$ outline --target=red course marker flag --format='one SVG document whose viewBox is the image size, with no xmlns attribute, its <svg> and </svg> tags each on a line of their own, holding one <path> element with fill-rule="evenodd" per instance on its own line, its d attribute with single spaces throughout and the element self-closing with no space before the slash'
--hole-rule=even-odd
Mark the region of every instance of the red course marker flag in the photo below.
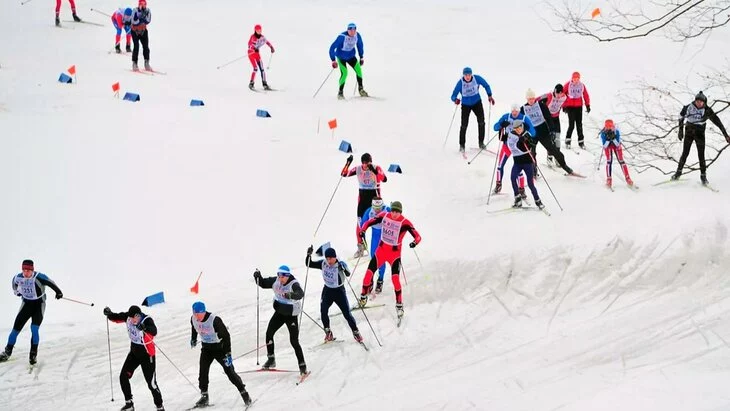
<svg viewBox="0 0 730 411">
<path fill-rule="evenodd" d="M 330 129 L 333 129 L 337 128 L 337 120 L 335 119 L 328 121 L 328 125 Z"/>
<path fill-rule="evenodd" d="M 117 93 L 119 92 L 120 88 L 120 84 L 121 83 L 117 82 L 112 85 L 112 90 Z"/>
<path fill-rule="evenodd" d="M 190 288 L 190 291 L 195 294 L 198 294 L 199 292 L 199 281 L 202 275 L 202 271 L 201 271 L 193 287 Z"/>
<path fill-rule="evenodd" d="M 75 65 L 73 65 L 68 68 L 68 70 L 69 74 L 74 75 L 76 74 L 76 69 Z"/>
</svg>

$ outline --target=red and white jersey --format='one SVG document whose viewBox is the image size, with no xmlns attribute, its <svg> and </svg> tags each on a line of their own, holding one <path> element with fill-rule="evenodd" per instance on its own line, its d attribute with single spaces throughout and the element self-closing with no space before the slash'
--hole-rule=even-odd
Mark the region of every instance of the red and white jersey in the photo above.
<svg viewBox="0 0 730 411">
<path fill-rule="evenodd" d="M 255 33 L 251 35 L 248 44 L 248 54 L 253 54 L 258 52 L 255 50 L 258 50 L 265 45 L 267 45 L 271 48 L 273 48 L 272 44 L 264 37 L 266 36 L 261 35 L 257 37 Z"/>
<path fill-rule="evenodd" d="M 359 189 L 364 190 L 377 190 L 379 195 L 380 183 L 386 181 L 385 174 L 380 166 L 374 166 L 375 170 L 375 174 L 367 165 L 360 165 L 350 169 L 343 177 L 350 177 L 356 175 L 358 180 Z"/>
<path fill-rule="evenodd" d="M 590 105 L 590 98 L 586 87 L 580 80 L 576 82 L 570 81 L 564 85 L 564 90 L 567 97 L 564 107 L 581 107 L 585 104 L 586 105 Z"/>
<path fill-rule="evenodd" d="M 546 94 L 539 97 L 538 100 L 545 100 L 548 108 L 553 118 L 559 117 L 562 108 L 567 100 L 567 94 L 563 93 L 562 97 L 557 97 L 554 92 L 551 92 Z"/>
<path fill-rule="evenodd" d="M 390 212 L 383 211 L 374 218 L 364 223 L 361 230 L 364 232 L 371 226 L 381 224 L 381 242 L 386 245 L 400 247 L 405 233 L 408 232 L 412 235 L 416 244 L 420 243 L 421 239 L 420 235 L 416 230 L 411 222 L 401 214 L 397 218 Z"/>
</svg>

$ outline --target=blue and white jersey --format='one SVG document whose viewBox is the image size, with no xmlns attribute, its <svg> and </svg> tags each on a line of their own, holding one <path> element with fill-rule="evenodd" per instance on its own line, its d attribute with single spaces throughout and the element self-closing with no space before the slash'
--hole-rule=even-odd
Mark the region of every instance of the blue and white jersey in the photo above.
<svg viewBox="0 0 730 411">
<path fill-rule="evenodd" d="M 273 283 L 272 287 L 274 294 L 274 301 L 275 301 L 281 304 L 288 305 L 292 306 L 292 316 L 298 316 L 301 312 L 301 300 L 297 300 L 289 299 L 284 296 L 285 293 L 291 293 L 293 290 L 293 285 L 298 284 L 298 280 L 294 279 L 290 281 L 285 285 L 282 285 L 278 279 Z"/>
<path fill-rule="evenodd" d="M 459 94 L 461 94 L 461 105 L 468 106 L 474 105 L 481 101 L 481 98 L 479 94 L 479 86 L 484 87 L 488 96 L 492 95 L 491 88 L 484 78 L 478 75 L 473 75 L 472 80 L 468 82 L 462 77 L 456 84 L 451 96 L 451 100 L 455 102 Z"/>
<path fill-rule="evenodd" d="M 515 131 L 511 131 L 508 135 L 507 142 L 508 147 L 512 154 L 513 158 L 523 155 L 529 154 L 529 151 L 521 150 L 526 147 L 519 147 L 518 143 L 522 136 L 518 135 Z M 532 137 L 530 136 L 524 136 L 527 137 Z M 524 135 L 524 130 L 523 133 Z"/>
<path fill-rule="evenodd" d="M 34 272 L 32 276 L 26 279 L 21 272 L 13 277 L 12 286 L 14 292 L 25 300 L 33 301 L 41 299 L 45 300 L 45 287 L 53 284 L 52 288 L 56 288 L 54 282 L 44 274 L 39 272 Z"/>
<path fill-rule="evenodd" d="M 378 214 L 384 211 L 389 212 L 391 211 L 390 207 L 386 206 L 383 207 L 377 212 L 373 210 L 372 206 L 365 211 L 362 219 L 360 224 L 361 228 L 364 224 L 364 223 L 371 219 L 375 218 Z M 380 232 L 382 227 L 382 222 L 369 227 L 373 229 L 373 235 L 375 235 L 375 231 Z"/>
<path fill-rule="evenodd" d="M 607 147 L 608 145 L 607 143 L 611 144 L 612 142 L 616 146 L 621 146 L 621 141 L 620 132 L 618 129 L 610 130 L 606 130 L 605 128 L 601 130 L 600 135 L 603 147 Z"/>
<path fill-rule="evenodd" d="M 338 36 L 331 45 L 329 52 L 330 61 L 334 61 L 336 57 L 343 61 L 349 60 L 356 57 L 356 51 L 362 59 L 364 56 L 364 48 L 361 35 L 357 32 L 355 36 L 349 36 L 346 30 Z"/>
<path fill-rule="evenodd" d="M 501 122 L 506 121 L 510 123 L 505 132 L 510 133 L 512 130 L 512 123 L 516 120 L 522 120 L 531 136 L 535 136 L 536 132 L 534 127 L 529 117 L 521 112 L 515 117 L 512 116 L 511 112 L 505 114 L 497 120 L 493 127 L 494 131 L 499 131 L 501 127 Z"/>
<path fill-rule="evenodd" d="M 347 264 L 343 261 L 338 261 L 332 266 L 328 264 L 326 261 L 322 261 L 322 268 L 321 268 L 324 281 L 324 285 L 329 288 L 338 288 L 344 285 L 344 281 L 343 277 L 345 276 L 344 271 L 341 275 L 340 270 L 340 264 L 344 265 L 343 269 L 348 269 Z"/>
</svg>

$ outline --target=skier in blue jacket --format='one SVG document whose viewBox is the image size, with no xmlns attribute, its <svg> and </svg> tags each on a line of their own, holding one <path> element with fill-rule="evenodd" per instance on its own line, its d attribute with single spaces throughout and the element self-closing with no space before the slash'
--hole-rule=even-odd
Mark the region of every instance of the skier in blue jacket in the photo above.
<svg viewBox="0 0 730 411">
<path fill-rule="evenodd" d="M 478 123 L 478 138 L 480 150 L 486 147 L 484 143 L 485 131 L 484 110 L 479 92 L 479 86 L 484 87 L 487 93 L 490 104 L 495 105 L 491 88 L 484 78 L 478 75 L 473 75 L 471 67 L 465 67 L 463 70 L 463 76 L 456 84 L 451 96 L 451 100 L 457 105 L 462 104 L 460 134 L 459 141 L 461 154 L 465 152 L 466 131 L 468 126 L 469 116 L 472 111 L 475 113 Z M 461 99 L 457 97 L 461 93 Z"/>
<path fill-rule="evenodd" d="M 391 212 L 390 207 L 384 205 L 384 201 L 380 196 L 373 198 L 371 207 L 365 211 L 361 222 L 361 226 L 370 219 L 373 219 L 382 212 Z M 382 224 L 378 222 L 378 224 L 371 226 L 370 257 L 374 258 L 376 250 L 380 242 L 382 230 Z M 377 294 L 381 293 L 383 285 L 386 266 L 383 264 L 378 270 L 379 275 L 376 283 L 375 292 Z"/>
<path fill-rule="evenodd" d="M 360 96 L 364 97 L 368 97 L 368 93 L 364 90 L 363 85 L 361 66 L 364 65 L 364 50 L 362 38 L 358 32 L 355 23 L 349 23 L 346 31 L 338 35 L 331 45 L 329 51 L 329 55 L 333 69 L 339 67 L 341 74 L 339 81 L 339 86 L 338 99 L 344 99 L 343 92 L 348 73 L 347 64 L 353 67 L 355 72 Z M 356 58 L 359 53 L 359 60 Z"/>
<path fill-rule="evenodd" d="M 535 130 L 529 118 L 524 113 L 520 111 L 520 106 L 517 104 L 512 104 L 510 112 L 506 113 L 494 124 L 493 129 L 500 133 L 500 139 L 503 143 L 498 154 L 496 174 L 496 185 L 494 189 L 494 194 L 500 194 L 502 187 L 502 181 L 504 174 L 504 168 L 508 159 L 511 155 L 510 149 L 506 143 L 508 134 L 512 131 L 512 125 L 514 121 L 519 120 L 524 121 L 523 125 L 527 127 L 527 130 L 531 137 L 535 135 Z M 522 198 L 526 198 L 525 187 L 525 178 L 524 173 L 519 176 L 519 193 Z"/>
</svg>

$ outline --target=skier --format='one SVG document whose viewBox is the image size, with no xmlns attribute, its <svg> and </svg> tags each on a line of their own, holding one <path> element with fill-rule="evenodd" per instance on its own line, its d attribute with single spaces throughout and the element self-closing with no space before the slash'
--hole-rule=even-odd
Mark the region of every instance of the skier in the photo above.
<svg viewBox="0 0 730 411">
<path fill-rule="evenodd" d="M 380 213 L 383 211 L 391 211 L 389 207 L 385 206 L 382 198 L 378 196 L 371 201 L 371 207 L 366 210 L 361 221 L 361 227 L 366 221 L 376 217 Z M 380 241 L 382 229 L 382 224 L 371 225 L 370 257 L 374 258 L 377 247 Z M 381 293 L 384 281 L 384 276 L 386 267 L 384 263 L 378 270 L 379 275 L 376 283 L 375 292 L 377 294 Z"/>
<path fill-rule="evenodd" d="M 630 186 L 633 186 L 633 182 L 630 178 L 628 168 L 624 160 L 623 155 L 622 144 L 620 136 L 620 132 L 615 126 L 613 120 L 607 119 L 604 124 L 604 128 L 600 132 L 600 136 L 603 146 L 606 159 L 606 184 L 608 188 L 612 188 L 612 167 L 613 155 L 615 153 L 624 175 L 626 183 Z"/>
<path fill-rule="evenodd" d="M 358 342 L 363 342 L 363 338 L 359 331 L 355 320 L 351 313 L 344 284 L 345 278 L 351 275 L 346 263 L 338 260 L 335 249 L 330 247 L 325 250 L 324 254 L 325 260 L 312 261 L 312 256 L 313 248 L 311 244 L 307 250 L 307 255 L 305 259 L 305 263 L 309 268 L 318 269 L 322 271 L 324 282 L 320 303 L 320 312 L 323 325 L 325 329 L 325 342 L 336 340 L 330 328 L 329 308 L 334 303 L 338 306 L 352 331 L 354 339 Z"/>
<path fill-rule="evenodd" d="M 113 313 L 109 307 L 103 308 L 103 314 L 111 321 L 117 323 L 125 323 L 131 343 L 129 352 L 122 367 L 120 374 L 120 385 L 125 398 L 125 405 L 120 411 L 135 411 L 130 383 L 130 379 L 138 367 L 142 368 L 143 374 L 153 398 L 157 411 L 164 411 L 162 396 L 156 380 L 156 353 L 154 339 L 158 331 L 153 319 L 142 312 L 139 306 L 132 305 L 127 312 Z"/>
<path fill-rule="evenodd" d="M 570 175 L 574 174 L 572 169 L 566 164 L 564 156 L 560 150 L 552 143 L 551 131 L 548 120 L 552 116 L 546 104 L 536 99 L 534 91 L 529 88 L 526 93 L 527 104 L 522 106 L 521 110 L 530 119 L 536 133 L 533 135 L 537 140 L 535 146 L 538 140 L 547 151 L 551 155 L 555 158 L 560 166 L 566 173 Z M 532 152 L 533 159 L 536 161 L 536 152 L 533 147 Z M 537 173 L 537 169 L 534 171 Z"/>
<path fill-rule="evenodd" d="M 329 55 L 333 69 L 339 67 L 341 74 L 339 81 L 338 99 L 344 99 L 343 92 L 348 73 L 347 63 L 355 70 L 355 72 L 360 96 L 365 97 L 369 96 L 363 87 L 363 83 L 361 67 L 364 63 L 364 51 L 362 38 L 357 29 L 356 23 L 349 23 L 346 31 L 341 33 L 332 43 L 329 50 Z M 359 60 L 356 58 L 356 48 L 359 55 Z"/>
<path fill-rule="evenodd" d="M 470 113 L 473 111 L 477 118 L 478 126 L 478 140 L 480 149 L 486 148 L 484 143 L 485 131 L 484 110 L 479 92 L 479 86 L 484 87 L 487 93 L 489 101 L 491 105 L 495 104 L 492 94 L 491 88 L 484 78 L 478 75 L 473 75 L 471 67 L 465 67 L 462 72 L 463 76 L 456 84 L 451 96 L 451 100 L 457 105 L 462 103 L 460 133 L 459 137 L 460 153 L 465 153 L 466 130 L 468 126 Z M 461 93 L 461 99 L 457 97 Z"/>
<path fill-rule="evenodd" d="M 506 142 L 508 134 L 512 129 L 512 125 L 515 120 L 523 120 L 531 132 L 534 133 L 534 129 L 530 120 L 520 109 L 519 104 L 512 104 L 510 112 L 506 113 L 500 117 L 493 127 L 494 131 L 498 131 L 500 134 L 501 148 L 498 154 L 498 166 L 496 172 L 496 185 L 493 193 L 498 195 L 501 191 L 505 165 L 511 154 L 511 152 Z M 519 180 L 519 192 L 522 197 L 526 198 L 524 187 L 525 181 L 524 175 L 520 175 Z"/>
<path fill-rule="evenodd" d="M 391 267 L 391 279 L 394 287 L 396 300 L 396 311 L 399 318 L 403 316 L 404 312 L 403 308 L 401 286 L 399 276 L 400 272 L 402 241 L 406 232 L 410 233 L 414 240 L 409 244 L 409 248 L 414 248 L 421 242 L 421 237 L 411 222 L 402 215 L 402 205 L 400 201 L 395 201 L 390 204 L 391 212 L 382 212 L 375 217 L 365 222 L 360 231 L 360 237 L 364 240 L 366 230 L 371 226 L 382 223 L 382 235 L 374 257 L 370 262 L 364 278 L 359 304 L 363 308 L 368 300 L 368 295 L 372 291 L 374 271 L 387 262 Z"/>
<path fill-rule="evenodd" d="M 341 172 L 341 176 L 346 177 L 357 176 L 359 186 L 359 190 L 357 212 L 357 220 L 356 231 L 358 247 L 355 257 L 362 257 L 365 253 L 365 247 L 360 240 L 359 233 L 360 228 L 365 211 L 370 207 L 373 198 L 380 196 L 380 184 L 388 181 L 387 177 L 381 167 L 372 164 L 372 156 L 368 153 L 364 153 L 361 157 L 361 165 L 353 167 L 348 171 L 345 167 Z M 349 156 L 347 164 L 352 161 L 352 156 Z"/>
<path fill-rule="evenodd" d="M 246 406 L 252 403 L 251 397 L 246 390 L 241 378 L 235 371 L 231 354 L 231 337 L 221 318 L 207 311 L 204 303 L 199 301 L 192 305 L 193 314 L 191 318 L 191 348 L 195 348 L 198 342 L 198 336 L 200 336 L 201 345 L 199 379 L 199 387 L 201 391 L 201 398 L 196 402 L 195 407 L 204 407 L 210 405 L 208 390 L 210 365 L 215 360 L 220 364 L 231 383 L 237 388 Z"/>
<path fill-rule="evenodd" d="M 124 29 L 126 34 L 126 52 L 132 52 L 131 45 L 132 42 L 131 37 L 131 28 L 133 9 L 128 7 L 124 9 L 120 8 L 114 12 L 111 18 L 113 24 L 116 30 L 115 41 L 115 47 L 116 53 L 121 53 L 121 46 L 120 48 L 122 28 Z"/>
<path fill-rule="evenodd" d="M 707 99 L 701 90 L 695 97 L 694 102 L 683 107 L 680 114 L 678 137 L 681 142 L 684 138 L 683 150 L 678 165 L 676 173 L 671 178 L 671 180 L 677 180 L 680 176 L 693 142 L 695 142 L 697 147 L 701 176 L 700 174 L 700 178 L 703 185 L 707 185 L 708 181 L 706 177 L 706 165 L 704 152 L 705 146 L 705 137 L 706 123 L 708 119 L 716 125 L 720 130 L 728 143 L 730 143 L 730 138 L 724 126 L 712 108 L 707 105 Z M 685 119 L 687 123 L 685 126 Z"/>
<path fill-rule="evenodd" d="M 551 116 L 548 120 L 549 126 L 551 130 L 551 141 L 556 148 L 560 149 L 560 133 L 561 129 L 560 120 L 560 112 L 567 98 L 562 84 L 556 84 L 552 92 L 538 97 L 538 99 L 546 104 L 550 112 Z M 550 166 L 554 166 L 552 154 L 548 153 L 547 161 Z"/>
<path fill-rule="evenodd" d="M 29 319 L 31 319 L 31 346 L 29 356 L 29 362 L 31 366 L 36 364 L 39 341 L 39 329 L 44 316 L 46 296 L 45 287 L 50 287 L 55 293 L 55 299 L 63 299 L 63 294 L 59 287 L 46 275 L 34 270 L 34 261 L 25 259 L 22 263 L 22 272 L 13 277 L 12 288 L 15 295 L 22 298 L 21 306 L 9 336 L 7 345 L 0 355 L 0 362 L 7 361 L 11 355 L 19 334 Z"/>
<path fill-rule="evenodd" d="M 273 54 L 275 50 L 273 46 L 262 34 L 262 27 L 260 24 L 256 24 L 254 28 L 254 32 L 251 36 L 248 43 L 248 57 L 253 67 L 249 85 L 250 89 L 254 90 L 254 82 L 257 70 L 261 70 L 262 85 L 265 90 L 271 90 L 267 83 L 264 68 L 259 50 L 265 45 L 267 45 Z"/>
<path fill-rule="evenodd" d="M 511 181 L 515 200 L 513 207 L 517 208 L 522 207 L 522 198 L 518 191 L 517 178 L 520 172 L 524 172 L 527 179 L 527 183 L 535 201 L 535 205 L 540 209 L 545 208 L 539 197 L 537 190 L 534 184 L 534 178 L 533 173 L 535 169 L 534 165 L 535 161 L 530 151 L 528 140 L 532 137 L 529 132 L 524 130 L 524 122 L 521 120 L 514 120 L 512 126 L 512 131 L 510 131 L 507 140 L 507 144 L 510 150 L 513 154 L 513 167 L 511 173 Z"/>
<path fill-rule="evenodd" d="M 270 320 L 266 332 L 267 360 L 261 369 L 267 370 L 276 368 L 275 354 L 274 335 L 282 325 L 286 325 L 289 332 L 290 341 L 298 361 L 301 376 L 307 375 L 307 368 L 302 349 L 299 342 L 298 316 L 301 312 L 304 293 L 298 281 L 292 274 L 288 266 L 283 265 L 278 268 L 277 276 L 264 278 L 258 268 L 254 273 L 254 278 L 260 288 L 271 288 L 274 293 L 274 299 L 273 306 L 275 311 Z"/>
<path fill-rule="evenodd" d="M 131 23 L 132 35 L 134 46 L 132 53 L 133 71 L 139 71 L 138 65 L 139 45 L 141 43 L 143 50 L 143 54 L 145 69 L 147 71 L 153 71 L 149 63 L 150 56 L 149 41 L 147 26 L 151 21 L 151 11 L 147 7 L 147 0 L 139 0 L 138 7 L 134 9 Z"/>
<path fill-rule="evenodd" d="M 590 98 L 586 86 L 580 81 L 581 77 L 579 72 L 574 72 L 570 81 L 565 84 L 563 88 L 567 95 L 567 99 L 563 105 L 563 110 L 568 114 L 569 122 L 569 126 L 567 130 L 565 143 L 567 149 L 571 149 L 572 133 L 575 127 L 577 130 L 579 147 L 585 150 L 584 138 L 582 124 L 582 113 L 584 103 L 587 111 L 585 112 L 590 113 Z"/>
<path fill-rule="evenodd" d="M 56 0 L 55 17 L 55 24 L 56 26 L 60 26 L 60 16 L 61 0 Z M 82 20 L 77 16 L 76 12 L 76 8 L 74 0 L 69 0 L 69 3 L 71 7 L 72 13 L 72 15 L 74 22 L 81 22 Z"/>
</svg>

